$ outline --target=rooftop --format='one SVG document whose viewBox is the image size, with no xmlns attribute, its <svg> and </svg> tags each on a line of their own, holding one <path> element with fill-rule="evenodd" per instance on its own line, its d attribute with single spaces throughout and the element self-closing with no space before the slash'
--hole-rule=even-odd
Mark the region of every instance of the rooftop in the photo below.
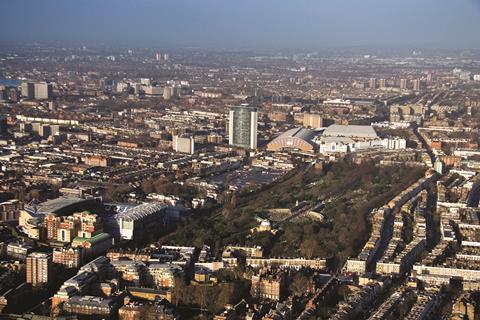
<svg viewBox="0 0 480 320">
<path fill-rule="evenodd" d="M 93 296 L 73 296 L 68 300 L 67 304 L 74 305 L 74 304 L 79 305 L 84 305 L 93 307 L 110 308 L 113 303 L 114 303 L 114 299 L 105 298 Z"/>
<path fill-rule="evenodd" d="M 315 136 L 315 131 L 301 127 L 297 127 L 286 131 L 274 139 L 268 144 L 267 148 L 272 150 L 280 148 L 311 149 L 315 147 L 315 146 L 312 140 Z"/>
<path fill-rule="evenodd" d="M 229 109 L 232 110 L 247 110 L 251 112 L 256 112 L 257 110 L 257 108 L 249 106 L 248 104 L 243 104 L 239 106 L 234 106 Z"/>
<path fill-rule="evenodd" d="M 372 126 L 352 125 L 344 125 L 332 124 L 324 131 L 323 136 L 340 137 L 365 138 L 374 139 L 378 138 L 377 134 Z"/>
<path fill-rule="evenodd" d="M 315 136 L 315 132 L 312 130 L 305 128 L 301 127 L 297 127 L 286 131 L 286 132 L 283 133 L 277 138 L 293 137 L 308 141 L 309 141 Z"/>
<path fill-rule="evenodd" d="M 55 199 L 46 201 L 35 206 L 31 206 L 26 208 L 28 211 L 33 212 L 39 214 L 47 214 L 52 213 L 61 215 L 68 214 L 66 211 L 70 210 L 80 211 L 84 211 L 92 205 L 95 200 L 91 199 L 85 199 L 64 197 L 60 197 Z M 82 208 L 76 209 L 77 206 Z"/>
<path fill-rule="evenodd" d="M 38 252 L 34 252 L 32 253 L 27 257 L 34 258 L 41 258 L 45 259 L 51 257 L 51 254 L 50 253 Z"/>
<path fill-rule="evenodd" d="M 74 238 L 73 242 L 82 242 L 97 243 L 113 237 L 107 233 L 100 233 L 96 235 L 95 235 L 90 238 L 76 237 Z"/>
<path fill-rule="evenodd" d="M 117 214 L 117 219 L 137 220 L 165 209 L 166 207 L 167 206 L 157 203 L 146 203 L 142 204 L 121 212 Z"/>
</svg>

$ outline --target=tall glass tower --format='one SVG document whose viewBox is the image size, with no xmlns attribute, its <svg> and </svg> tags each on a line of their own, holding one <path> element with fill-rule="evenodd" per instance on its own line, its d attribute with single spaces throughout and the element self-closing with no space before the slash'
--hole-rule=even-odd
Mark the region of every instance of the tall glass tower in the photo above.
<svg viewBox="0 0 480 320">
<path fill-rule="evenodd" d="M 232 107 L 229 112 L 229 145 L 230 145 L 247 149 L 257 149 L 257 122 L 258 117 L 256 108 L 250 107 L 247 105 L 242 105 L 240 106 Z"/>
</svg>

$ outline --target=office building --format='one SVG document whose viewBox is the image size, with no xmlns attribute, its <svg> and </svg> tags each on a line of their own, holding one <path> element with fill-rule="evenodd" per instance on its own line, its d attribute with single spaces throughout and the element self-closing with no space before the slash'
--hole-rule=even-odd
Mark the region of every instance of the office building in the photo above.
<svg viewBox="0 0 480 320">
<path fill-rule="evenodd" d="M 304 115 L 303 122 L 303 126 L 308 128 L 312 128 L 314 129 L 323 127 L 323 119 L 321 115 L 319 114 L 305 113 Z"/>
<path fill-rule="evenodd" d="M 25 82 L 21 84 L 21 94 L 23 98 L 30 99 L 34 99 L 35 95 L 35 84 L 33 83 L 29 83 Z"/>
<path fill-rule="evenodd" d="M 404 89 L 403 90 L 407 89 L 408 84 L 408 80 L 406 79 L 400 79 L 400 89 Z"/>
<path fill-rule="evenodd" d="M 26 263 L 26 282 L 30 283 L 34 286 L 40 286 L 38 285 L 48 284 L 51 279 L 52 257 L 51 254 L 38 252 L 35 252 L 27 256 Z"/>
<path fill-rule="evenodd" d="M 52 99 L 53 95 L 52 90 L 52 86 L 50 83 L 42 82 L 40 83 L 35 83 L 34 86 L 34 98 L 38 100 L 45 100 Z"/>
<path fill-rule="evenodd" d="M 376 89 L 376 79 L 374 78 L 370 78 L 369 83 L 369 88 L 372 89 Z"/>
<path fill-rule="evenodd" d="M 192 154 L 194 154 L 195 150 L 195 141 L 194 137 L 187 137 L 173 136 L 173 149 L 177 152 Z"/>
<path fill-rule="evenodd" d="M 174 94 L 174 88 L 172 87 L 164 87 L 163 96 L 164 100 L 168 100 L 171 99 Z"/>
<path fill-rule="evenodd" d="M 258 118 L 257 109 L 246 105 L 242 105 L 240 106 L 230 108 L 229 117 L 229 145 L 243 148 L 248 149 L 257 149 L 257 124 Z"/>
<path fill-rule="evenodd" d="M 148 85 L 142 87 L 145 94 L 145 95 L 152 96 L 159 96 L 163 95 L 164 91 L 164 89 L 163 87 Z"/>
</svg>

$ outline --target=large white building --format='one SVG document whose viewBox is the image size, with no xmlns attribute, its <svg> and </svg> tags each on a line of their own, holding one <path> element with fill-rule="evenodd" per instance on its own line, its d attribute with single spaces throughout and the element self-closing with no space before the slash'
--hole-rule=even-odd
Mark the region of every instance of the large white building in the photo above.
<svg viewBox="0 0 480 320">
<path fill-rule="evenodd" d="M 339 125 L 335 124 L 328 127 L 317 142 L 320 146 L 318 151 L 323 154 L 334 153 L 346 153 L 375 148 L 382 149 L 396 150 L 399 149 L 406 149 L 406 140 L 402 138 L 392 138 L 380 139 L 372 126 L 348 125 Z"/>
<path fill-rule="evenodd" d="M 39 82 L 41 83 L 35 83 L 34 86 L 34 95 L 35 99 L 40 100 L 45 100 L 52 99 L 52 85 L 49 83 L 43 82 Z"/>
<path fill-rule="evenodd" d="M 173 149 L 177 152 L 192 154 L 194 154 L 195 150 L 195 144 L 194 137 L 187 137 L 173 136 Z"/>
<path fill-rule="evenodd" d="M 377 139 L 378 137 L 373 127 L 372 126 L 354 125 L 343 125 L 333 124 L 326 128 L 322 136 L 329 137 L 348 137 L 354 139 Z"/>
<path fill-rule="evenodd" d="M 29 99 L 45 100 L 52 99 L 53 94 L 52 93 L 52 84 L 50 83 L 45 82 L 29 83 L 25 82 L 21 84 L 21 91 L 22 97 Z"/>
</svg>

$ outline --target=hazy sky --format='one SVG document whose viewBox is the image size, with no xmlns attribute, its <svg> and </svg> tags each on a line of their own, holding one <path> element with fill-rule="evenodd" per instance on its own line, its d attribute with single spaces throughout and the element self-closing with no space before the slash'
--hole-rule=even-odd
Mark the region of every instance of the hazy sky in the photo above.
<svg viewBox="0 0 480 320">
<path fill-rule="evenodd" d="M 480 0 L 77 0 L 1 0 L 0 42 L 10 41 L 25 42 L 60 42 L 93 44 L 98 43 L 133 46 L 170 47 L 184 47 L 197 46 L 211 48 L 287 48 L 310 49 L 337 46 L 426 46 L 457 48 L 480 48 Z"/>
</svg>

